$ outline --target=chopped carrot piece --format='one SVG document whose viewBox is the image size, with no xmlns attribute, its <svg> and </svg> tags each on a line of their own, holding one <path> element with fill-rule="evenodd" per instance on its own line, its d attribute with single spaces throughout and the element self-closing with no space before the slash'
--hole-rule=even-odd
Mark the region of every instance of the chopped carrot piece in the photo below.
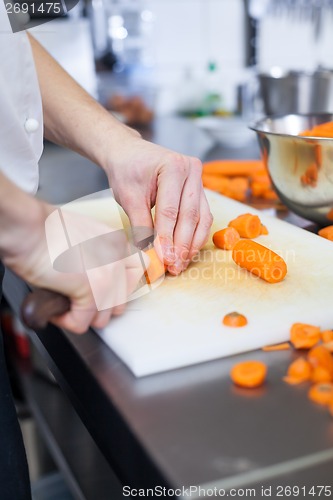
<svg viewBox="0 0 333 500">
<path fill-rule="evenodd" d="M 312 382 L 317 383 L 323 383 L 330 382 L 332 381 L 332 377 L 329 371 L 325 368 L 321 366 L 315 366 L 313 369 L 311 377 Z"/>
<path fill-rule="evenodd" d="M 327 122 L 317 125 L 315 125 L 312 129 L 303 131 L 299 134 L 300 136 L 321 137 L 326 138 L 324 137 L 333 138 L 333 122 Z"/>
<path fill-rule="evenodd" d="M 263 195 L 263 198 L 269 200 L 279 200 L 279 198 L 276 192 L 272 189 L 267 189 Z"/>
<path fill-rule="evenodd" d="M 261 227 L 261 222 L 258 216 L 247 213 L 242 215 L 229 222 L 228 226 L 236 229 L 242 238 L 255 238 L 260 235 Z"/>
<path fill-rule="evenodd" d="M 284 376 L 284 380 L 289 383 L 296 384 L 306 381 L 310 380 L 312 369 L 311 364 L 304 358 L 302 357 L 292 362 L 288 369 L 286 378 Z"/>
<path fill-rule="evenodd" d="M 290 349 L 290 345 L 288 341 L 284 343 L 277 344 L 273 345 L 265 346 L 262 348 L 262 350 L 267 352 L 274 351 L 288 350 Z"/>
<path fill-rule="evenodd" d="M 240 240 L 240 236 L 237 230 L 231 227 L 228 227 L 214 233 L 213 238 L 213 242 L 216 247 L 221 249 L 228 250 L 232 250 L 232 249 L 236 243 Z"/>
<path fill-rule="evenodd" d="M 269 233 L 269 232 L 266 226 L 262 224 L 261 225 L 260 235 L 268 235 Z"/>
<path fill-rule="evenodd" d="M 309 349 L 318 343 L 320 339 L 320 328 L 315 326 L 310 325 L 301 323 L 294 323 L 291 328 L 290 333 L 290 338 L 291 342 L 296 349 Z"/>
<path fill-rule="evenodd" d="M 160 259 L 157 254 L 155 248 L 151 248 L 145 251 L 145 252 L 148 256 L 150 258 L 150 262 L 148 267 L 146 270 L 145 275 L 147 283 L 150 284 L 154 282 L 165 274 L 166 268 L 164 264 Z"/>
<path fill-rule="evenodd" d="M 251 388 L 257 387 L 263 384 L 266 378 L 267 372 L 267 368 L 265 364 L 259 361 L 251 360 L 253 361 L 247 361 L 236 364 L 232 369 L 230 373 L 231 378 L 233 382 L 237 385 L 244 387 Z"/>
<path fill-rule="evenodd" d="M 328 343 L 332 341 L 333 341 L 333 331 L 331 330 L 326 330 L 321 332 L 321 338 L 324 343 Z"/>
<path fill-rule="evenodd" d="M 329 405 L 333 403 L 333 384 L 331 383 L 320 383 L 313 385 L 310 389 L 308 395 L 311 400 L 319 404 L 324 405 Z"/>
<path fill-rule="evenodd" d="M 331 225 L 332 226 L 328 226 L 318 231 L 318 235 L 329 240 L 333 241 L 333 226 Z"/>
<path fill-rule="evenodd" d="M 318 168 L 317 164 L 314 163 L 309 166 L 305 172 L 300 178 L 303 185 L 308 185 L 312 187 L 316 187 L 318 179 Z"/>
<path fill-rule="evenodd" d="M 248 176 L 254 173 L 263 171 L 264 167 L 261 160 L 212 160 L 214 161 L 207 162 L 203 164 L 203 173 L 206 175 L 217 175 L 230 176 Z"/>
<path fill-rule="evenodd" d="M 322 345 L 317 345 L 311 349 L 308 353 L 308 360 L 312 365 L 313 367 L 320 366 L 326 369 L 333 377 L 333 358 L 329 350 L 328 350 Z"/>
<path fill-rule="evenodd" d="M 333 341 L 329 341 L 331 342 L 324 343 L 323 346 L 324 347 L 331 353 L 333 353 Z"/>
<path fill-rule="evenodd" d="M 231 327 L 241 327 L 246 326 L 248 322 L 246 317 L 243 315 L 237 312 L 231 312 L 224 316 L 223 320 L 223 324 L 226 326 Z"/>
<path fill-rule="evenodd" d="M 283 280 L 287 273 L 287 266 L 284 260 L 277 254 L 271 250 L 251 240 L 240 240 L 234 247 L 232 251 L 232 257 L 235 263 L 241 267 L 246 269 L 250 272 L 264 280 L 270 283 L 277 283 Z"/>
</svg>

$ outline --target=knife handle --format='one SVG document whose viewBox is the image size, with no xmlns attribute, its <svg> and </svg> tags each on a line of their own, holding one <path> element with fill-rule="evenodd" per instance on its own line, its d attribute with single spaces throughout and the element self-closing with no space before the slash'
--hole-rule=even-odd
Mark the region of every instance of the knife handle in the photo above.
<svg viewBox="0 0 333 500">
<path fill-rule="evenodd" d="M 27 295 L 22 304 L 21 309 L 21 318 L 26 326 L 34 330 L 39 330 L 46 327 L 51 318 L 64 314 L 70 310 L 70 302 L 69 298 L 57 292 L 44 289 L 36 289 Z"/>
</svg>

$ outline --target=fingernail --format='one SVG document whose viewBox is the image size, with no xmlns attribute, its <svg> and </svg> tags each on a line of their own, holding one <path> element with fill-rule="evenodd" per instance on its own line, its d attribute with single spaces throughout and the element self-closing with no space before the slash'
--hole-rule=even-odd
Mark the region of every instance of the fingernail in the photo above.
<svg viewBox="0 0 333 500">
<path fill-rule="evenodd" d="M 173 264 L 173 265 L 168 267 L 168 270 L 174 274 L 178 274 L 182 271 L 183 267 L 183 264 L 181 260 L 177 259 Z"/>
</svg>

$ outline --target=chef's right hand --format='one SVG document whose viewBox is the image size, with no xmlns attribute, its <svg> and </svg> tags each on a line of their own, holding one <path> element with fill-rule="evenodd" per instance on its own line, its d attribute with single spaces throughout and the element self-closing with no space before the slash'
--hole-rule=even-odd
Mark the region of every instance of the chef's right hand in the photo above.
<svg viewBox="0 0 333 500">
<path fill-rule="evenodd" d="M 113 233 L 109 226 L 94 219 L 69 212 L 62 211 L 62 216 L 72 244 L 81 241 L 83 252 L 77 247 L 78 253 L 62 252 L 67 246 L 60 248 L 64 241 L 64 235 L 59 235 L 59 211 L 54 207 L 29 197 L 29 215 L 20 223 L 16 224 L 2 254 L 3 263 L 12 269 L 15 273 L 34 286 L 59 292 L 70 299 L 71 306 L 70 311 L 59 317 L 50 319 L 55 324 L 76 333 L 84 333 L 90 326 L 101 328 L 106 326 L 112 314 L 119 314 L 123 312 L 128 295 L 135 289 L 144 271 L 139 255 L 137 254 L 127 256 L 127 242 L 122 232 Z M 57 266 L 53 267 L 50 256 L 53 252 L 55 256 L 62 254 Z M 83 246 L 83 242 L 95 237 L 94 244 Z M 147 267 L 149 258 L 142 254 Z M 48 219 L 47 227 L 44 223 Z"/>
</svg>

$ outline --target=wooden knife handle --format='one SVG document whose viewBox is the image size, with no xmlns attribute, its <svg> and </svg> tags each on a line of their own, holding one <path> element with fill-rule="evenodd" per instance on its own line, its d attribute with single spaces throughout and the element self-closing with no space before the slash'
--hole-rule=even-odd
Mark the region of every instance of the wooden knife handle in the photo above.
<svg viewBox="0 0 333 500">
<path fill-rule="evenodd" d="M 27 295 L 22 304 L 21 309 L 21 318 L 26 326 L 34 330 L 39 330 L 46 327 L 51 318 L 64 314 L 70 310 L 70 300 L 65 296 L 56 292 L 44 289 L 37 289 Z"/>
</svg>

